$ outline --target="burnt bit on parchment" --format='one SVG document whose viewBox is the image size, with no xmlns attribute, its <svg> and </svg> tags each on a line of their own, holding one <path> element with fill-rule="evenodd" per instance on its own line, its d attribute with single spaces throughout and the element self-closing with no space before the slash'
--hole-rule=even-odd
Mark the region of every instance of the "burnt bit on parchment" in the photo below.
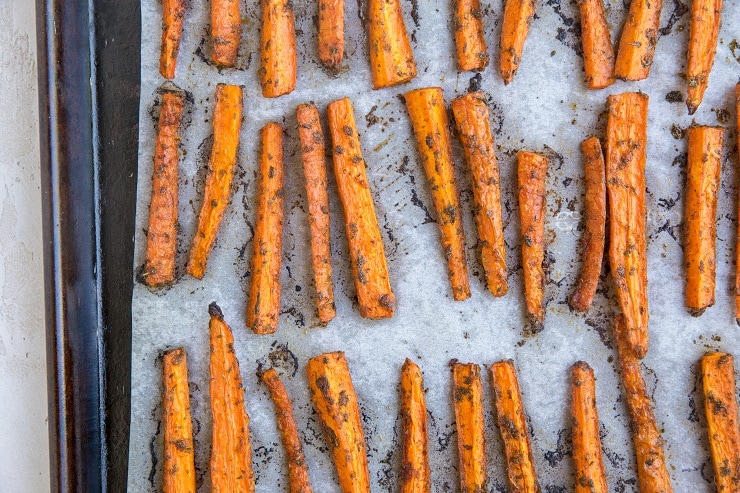
<svg viewBox="0 0 740 493">
<path fill-rule="evenodd" d="M 580 56 L 582 56 L 581 31 L 581 27 L 580 23 L 576 18 L 577 3 L 572 0 L 547 0 L 546 5 L 551 6 L 560 19 L 563 25 L 557 28 L 556 39 L 565 46 L 571 49 Z"/>
<path fill-rule="evenodd" d="M 672 103 L 680 103 L 684 102 L 684 98 L 683 94 L 679 91 L 678 90 L 674 90 L 667 93 L 665 97 L 665 101 Z"/>
<path fill-rule="evenodd" d="M 281 344 L 276 340 L 270 346 L 271 350 L 266 357 L 257 360 L 257 375 L 259 376 L 269 368 L 273 368 L 292 378 L 296 375 L 299 366 L 297 356 L 291 351 L 287 342 Z"/>
<path fill-rule="evenodd" d="M 689 10 L 688 5 L 680 0 L 672 0 L 673 6 L 667 24 L 663 27 L 659 29 L 660 36 L 663 36 L 671 34 L 674 26 Z M 678 29 L 680 31 L 684 29 L 682 27 Z"/>
<path fill-rule="evenodd" d="M 161 419 L 157 419 L 156 416 L 161 414 L 160 411 L 160 404 L 158 403 L 152 411 L 151 414 L 151 419 L 156 422 L 156 433 L 151 437 L 149 445 L 150 451 L 150 459 L 151 465 L 148 480 L 151 485 L 152 489 L 156 488 L 155 479 L 157 469 L 157 465 L 159 461 L 158 456 L 157 438 L 161 432 L 161 426 L 162 422 Z"/>
<path fill-rule="evenodd" d="M 555 467 L 564 459 L 572 455 L 572 435 L 571 430 L 566 428 L 558 431 L 558 436 L 555 449 L 550 451 L 545 452 L 545 459 L 551 467 Z"/>
</svg>

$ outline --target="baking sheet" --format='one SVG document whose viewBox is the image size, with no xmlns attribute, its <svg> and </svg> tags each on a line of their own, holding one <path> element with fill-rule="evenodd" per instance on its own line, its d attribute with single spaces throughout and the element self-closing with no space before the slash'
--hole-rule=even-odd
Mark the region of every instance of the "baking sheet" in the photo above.
<svg viewBox="0 0 740 493">
<path fill-rule="evenodd" d="M 251 422 L 257 491 L 287 490 L 284 461 L 271 402 L 255 375 L 259 363 L 279 368 L 292 398 L 315 491 L 339 492 L 334 470 L 309 399 L 303 367 L 310 356 L 339 349 L 347 354 L 362 410 L 374 491 L 396 491 L 399 471 L 397 380 L 405 357 L 415 360 L 424 371 L 429 414 L 430 454 L 434 491 L 458 491 L 457 452 L 448 363 L 453 358 L 487 365 L 502 358 L 515 359 L 531 427 L 537 470 L 545 493 L 572 490 L 569 427 L 569 366 L 583 358 L 595 368 L 607 474 L 611 491 L 636 491 L 634 459 L 616 370 L 609 323 L 616 300 L 604 276 L 591 311 L 585 316 L 570 313 L 566 302 L 577 276 L 583 185 L 579 143 L 588 135 L 604 136 L 606 95 L 639 89 L 650 95 L 647 178 L 649 282 L 651 346 L 643 370 L 656 403 L 656 417 L 667 441 L 666 454 L 676 491 L 709 491 L 712 474 L 697 384 L 697 362 L 703 352 L 716 348 L 740 354 L 732 295 L 736 205 L 736 134 L 729 131 L 718 210 L 717 303 L 700 318 L 691 318 L 684 308 L 681 234 L 686 143 L 680 132 L 692 122 L 684 103 L 670 101 L 683 92 L 689 3 L 679 0 L 665 1 L 655 62 L 648 81 L 616 84 L 603 91 L 587 91 L 583 79 L 576 0 L 539 0 L 520 69 L 513 82 L 505 88 L 498 72 L 498 40 L 502 7 L 500 0 L 481 1 L 491 64 L 479 81 L 489 99 L 501 173 L 510 293 L 497 300 L 486 291 L 476 255 L 470 180 L 457 139 L 453 140 L 465 225 L 472 298 L 461 303 L 452 300 L 432 205 L 401 95 L 412 88 L 441 85 L 448 101 L 468 90 L 474 73 L 456 73 L 450 1 L 401 0 L 420 76 L 405 86 L 372 91 L 362 16 L 353 0 L 347 1 L 346 69 L 335 79 L 320 70 L 316 47 L 316 2 L 294 0 L 298 36 L 299 74 L 296 92 L 278 99 L 262 99 L 257 79 L 260 2 L 242 2 L 244 32 L 237 69 L 220 71 L 209 64 L 208 2 L 190 2 L 175 83 L 190 94 L 181 141 L 179 272 L 183 272 L 199 209 L 212 133 L 210 118 L 217 82 L 244 85 L 245 109 L 234 194 L 202 282 L 183 275 L 173 287 L 154 293 L 137 281 L 133 298 L 132 409 L 129 491 L 159 491 L 162 463 L 160 351 L 180 344 L 188 350 L 199 491 L 209 492 L 210 416 L 208 408 L 208 303 L 217 300 L 234 332 Z M 331 181 L 332 246 L 337 316 L 326 328 L 317 327 L 305 195 L 294 112 L 299 103 L 313 100 L 324 114 L 326 103 L 345 96 L 352 98 L 397 300 L 397 312 L 393 319 L 373 322 L 359 318 L 335 184 Z M 271 120 L 283 123 L 286 136 L 285 221 L 280 329 L 272 336 L 255 336 L 243 325 L 254 221 L 259 128 Z M 521 148 L 548 152 L 553 157 L 547 179 L 548 306 L 544 332 L 525 340 L 514 154 Z M 161 6 L 157 0 L 142 0 L 142 66 L 136 268 L 143 264 L 159 86 L 158 64 Z M 740 73 L 740 0 L 725 0 L 723 27 L 708 91 L 694 119 L 700 123 L 733 126 L 731 94 Z M 486 393 L 490 491 L 507 491 L 500 436 L 493 423 L 491 392 Z M 615 40 L 627 10 L 622 0 L 606 0 L 607 15 Z"/>
</svg>

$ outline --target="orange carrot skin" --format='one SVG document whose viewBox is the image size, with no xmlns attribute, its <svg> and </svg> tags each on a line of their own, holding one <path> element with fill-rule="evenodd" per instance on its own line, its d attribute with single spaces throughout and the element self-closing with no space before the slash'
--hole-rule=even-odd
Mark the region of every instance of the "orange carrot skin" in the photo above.
<svg viewBox="0 0 740 493">
<path fill-rule="evenodd" d="M 457 62 L 459 71 L 482 71 L 489 65 L 489 57 L 483 31 L 482 14 L 479 0 L 456 0 L 454 16 Z"/>
<path fill-rule="evenodd" d="M 319 320 L 324 324 L 332 320 L 336 314 L 333 290 L 330 239 L 330 226 L 329 203 L 325 143 L 318 110 L 314 104 L 302 104 L 297 107 L 297 117 L 302 157 L 302 161 L 306 184 L 311 239 L 312 261 L 315 282 Z"/>
<path fill-rule="evenodd" d="M 740 220 L 738 224 L 736 242 L 736 266 L 735 289 L 736 313 L 736 322 L 740 327 Z M 740 81 L 736 86 L 735 90 L 736 122 L 736 131 L 738 142 L 738 147 L 740 150 Z M 738 203 L 738 217 L 740 217 L 740 200 Z M 740 166 L 740 158 L 738 163 Z"/>
<path fill-rule="evenodd" d="M 372 73 L 374 90 L 404 83 L 416 78 L 417 70 L 412 50 L 404 21 L 400 0 L 369 0 L 368 11 L 368 33 L 370 62 Z"/>
<path fill-rule="evenodd" d="M 419 152 L 432 195 L 441 235 L 441 240 L 448 267 L 448 272 L 454 299 L 458 301 L 467 299 L 471 295 L 466 262 L 464 232 L 457 182 L 455 176 L 447 113 L 442 89 L 437 86 L 409 91 L 405 96 L 406 104 L 416 139 Z"/>
<path fill-rule="evenodd" d="M 688 85 L 686 104 L 690 115 L 694 114 L 701 103 L 707 86 L 714 59 L 721 23 L 722 0 L 694 0 L 691 5 L 690 36 L 688 46 L 688 65 L 686 74 Z"/>
<path fill-rule="evenodd" d="M 341 68 L 344 54 L 344 0 L 319 0 L 318 5 L 318 46 L 319 58 L 323 66 L 331 73 L 338 73 Z"/>
<path fill-rule="evenodd" d="M 419 367 L 410 360 L 406 359 L 401 371 L 400 392 L 400 400 L 402 431 L 402 446 L 400 489 L 401 493 L 431 493 L 430 468 L 428 458 L 428 438 L 426 404 L 422 373 Z"/>
<path fill-rule="evenodd" d="M 262 0 L 262 18 L 260 61 L 260 66 L 258 73 L 263 97 L 272 98 L 290 93 L 295 89 L 297 74 L 297 56 L 294 14 L 291 0 Z"/>
<path fill-rule="evenodd" d="M 196 493 L 196 478 L 194 462 L 194 451 L 187 366 L 185 349 L 177 348 L 164 353 L 163 360 L 164 392 L 163 407 L 164 442 L 163 493 Z"/>
<path fill-rule="evenodd" d="M 601 89 L 609 86 L 615 82 L 614 72 L 615 56 L 610 33 L 604 11 L 602 0 L 580 0 L 580 10 L 582 33 L 582 45 L 587 88 L 592 89 Z"/>
<path fill-rule="evenodd" d="M 149 287 L 168 285 L 175 281 L 175 263 L 177 244 L 177 226 L 179 197 L 178 190 L 180 126 L 184 103 L 184 94 L 177 92 L 165 92 L 162 97 L 154 159 L 154 167 L 147 236 L 146 260 L 142 276 Z"/>
<path fill-rule="evenodd" d="M 486 465 L 485 426 L 482 383 L 479 366 L 471 363 L 467 364 L 453 362 L 453 395 L 458 441 L 459 467 L 461 486 L 461 493 L 477 493 L 486 491 Z"/>
<path fill-rule="evenodd" d="M 500 46 L 500 69 L 505 84 L 509 84 L 513 80 L 521 61 L 525 41 L 531 24 L 534 18 L 536 4 L 536 0 L 505 0 Z"/>
<path fill-rule="evenodd" d="M 215 65 L 222 67 L 233 67 L 236 62 L 239 44 L 241 39 L 241 25 L 240 0 L 211 0 L 211 23 L 212 45 L 212 59 Z"/>
<path fill-rule="evenodd" d="M 163 27 L 161 47 L 160 66 L 160 74 L 167 79 L 173 79 L 175 76 L 177 60 L 182 33 L 186 9 L 185 8 L 185 0 L 162 0 L 163 14 Z"/>
<path fill-rule="evenodd" d="M 466 158 L 472 177 L 472 185 L 475 207 L 475 217 L 481 248 L 481 262 L 483 266 L 489 291 L 497 297 L 505 295 L 508 291 L 505 241 L 503 231 L 501 196 L 498 165 L 496 160 L 494 140 L 489 123 L 489 112 L 482 92 L 473 92 L 455 99 L 451 105 Z"/>
<path fill-rule="evenodd" d="M 596 402 L 595 378 L 593 370 L 585 361 L 579 361 L 572 366 L 572 379 L 571 383 L 572 397 L 571 417 L 573 425 L 572 440 L 573 458 L 575 474 L 575 493 L 608 493 L 600 436 L 598 412 Z"/>
<path fill-rule="evenodd" d="M 662 0 L 635 0 L 631 2 L 627 18 L 623 27 L 619 43 L 614 69 L 616 78 L 634 81 L 644 79 L 648 77 L 653 61 L 655 49 L 659 36 L 658 32 L 662 7 Z"/>
</svg>

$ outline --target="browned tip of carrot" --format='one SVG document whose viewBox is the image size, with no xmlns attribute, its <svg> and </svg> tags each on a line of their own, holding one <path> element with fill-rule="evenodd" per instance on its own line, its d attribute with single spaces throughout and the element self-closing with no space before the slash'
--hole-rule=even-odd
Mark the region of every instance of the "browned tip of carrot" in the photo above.
<svg viewBox="0 0 740 493">
<path fill-rule="evenodd" d="M 616 57 L 614 71 L 617 78 L 628 80 L 641 80 L 648 77 L 653 61 L 655 49 L 659 36 L 660 15 L 662 8 L 662 0 L 633 0 L 630 5 L 628 14 L 622 30 Z"/>
<path fill-rule="evenodd" d="M 262 8 L 262 27 L 260 33 L 260 66 L 258 73 L 263 96 L 267 98 L 277 97 L 291 92 L 295 89 L 297 74 L 297 55 L 294 14 L 291 0 L 261 0 Z"/>
<path fill-rule="evenodd" d="M 344 54 L 344 0 L 318 0 L 318 45 L 319 59 L 326 70 L 333 74 L 338 73 L 341 68 Z"/>
<path fill-rule="evenodd" d="M 599 425 L 598 412 L 596 404 L 596 383 L 593 370 L 585 361 L 579 361 L 571 367 L 572 377 L 571 383 L 572 405 L 571 410 L 572 426 L 573 458 L 575 474 L 575 493 L 608 493 L 608 489 L 603 461 Z"/>
<path fill-rule="evenodd" d="M 369 0 L 368 11 L 368 36 L 370 60 L 374 90 L 411 81 L 417 75 L 417 71 L 411 46 L 404 22 L 402 8 L 399 0 Z"/>
<path fill-rule="evenodd" d="M 211 24 L 212 46 L 212 59 L 215 65 L 222 67 L 233 67 L 236 62 L 238 49 L 241 38 L 241 25 L 240 0 L 211 0 Z"/>
<path fill-rule="evenodd" d="M 164 450 L 163 479 L 163 493 L 196 493 L 196 480 L 194 460 L 194 445 L 193 441 L 187 366 L 185 349 L 181 348 L 175 348 L 164 353 L 163 360 L 164 393 L 163 400 Z"/>
<path fill-rule="evenodd" d="M 428 443 L 427 416 L 422 374 L 420 368 L 407 357 L 401 369 L 400 394 L 400 401 L 402 429 L 402 446 L 400 488 L 401 493 L 431 493 L 430 469 L 428 455 Z"/>
<path fill-rule="evenodd" d="M 454 23 L 458 71 L 467 71 L 471 70 L 482 71 L 490 62 L 483 30 L 482 13 L 479 0 L 455 0 Z"/>
<path fill-rule="evenodd" d="M 500 70 L 505 84 L 509 84 L 513 79 L 520 65 L 525 41 L 531 24 L 534 19 L 536 0 L 506 0 L 504 10 L 500 44 Z"/>
<path fill-rule="evenodd" d="M 701 103 L 708 84 L 709 78 L 713 64 L 721 23 L 722 0 L 694 0 L 691 5 L 686 77 L 688 82 L 687 98 L 686 102 L 689 114 L 693 114 Z"/>
<path fill-rule="evenodd" d="M 614 71 L 615 56 L 608 25 L 606 19 L 602 0 L 582 0 L 580 5 L 583 57 L 588 89 L 599 89 L 607 87 L 615 82 Z"/>
<path fill-rule="evenodd" d="M 486 468 L 485 423 L 484 414 L 482 382 L 479 365 L 471 363 L 466 364 L 455 362 L 452 364 L 453 380 L 453 400 L 457 433 L 461 491 L 470 493 L 486 491 L 487 478 Z"/>
<path fill-rule="evenodd" d="M 185 15 L 185 0 L 162 0 L 162 7 L 163 11 L 162 20 L 162 33 L 160 63 L 160 74 L 167 79 L 171 79 L 175 77 L 176 66 Z"/>
</svg>

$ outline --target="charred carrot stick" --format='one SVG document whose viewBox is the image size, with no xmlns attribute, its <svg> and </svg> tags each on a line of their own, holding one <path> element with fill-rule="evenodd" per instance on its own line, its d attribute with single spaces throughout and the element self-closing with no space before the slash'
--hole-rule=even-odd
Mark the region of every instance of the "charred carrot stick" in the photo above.
<svg viewBox="0 0 740 493">
<path fill-rule="evenodd" d="M 179 196 L 178 191 L 179 137 L 184 98 L 183 93 L 167 91 L 163 94 L 162 98 L 154 157 L 152 186 L 147 237 L 146 259 L 143 271 L 143 278 L 148 286 L 160 286 L 172 283 L 175 279 L 175 261 L 177 245 L 177 225 Z"/>
<path fill-rule="evenodd" d="M 452 383 L 453 396 L 457 433 L 459 460 L 459 470 L 461 485 L 461 493 L 476 493 L 486 491 L 486 465 L 485 426 L 482 383 L 479 365 L 470 363 L 464 364 L 453 360 L 452 365 L 453 376 Z"/>
<path fill-rule="evenodd" d="M 337 73 L 341 69 L 344 52 L 344 0 L 319 0 L 318 5 L 318 46 L 319 58 L 323 66 L 332 73 Z"/>
<path fill-rule="evenodd" d="M 717 197 L 719 186 L 724 133 L 724 128 L 692 125 L 687 131 L 688 143 L 687 175 L 685 209 L 685 243 L 684 252 L 686 271 L 686 305 L 692 316 L 699 316 L 709 307 L 713 305 L 715 300 L 716 266 L 716 225 Z"/>
<path fill-rule="evenodd" d="M 689 115 L 693 114 L 701 103 L 705 92 L 712 67 L 717 45 L 721 22 L 722 0 L 694 0 L 691 6 L 690 32 L 688 46 L 688 65 L 686 75 L 688 83 L 687 98 L 686 102 Z"/>
<path fill-rule="evenodd" d="M 233 335 L 230 327 L 226 324 L 220 307 L 214 302 L 209 305 L 210 325 L 210 402 L 212 414 L 212 447 L 210 464 L 211 488 L 214 493 L 223 493 L 236 491 L 253 493 L 255 489 L 254 477 L 252 465 L 252 453 L 249 429 L 249 418 L 246 411 L 244 399 L 244 390 L 238 360 L 235 353 Z"/>
<path fill-rule="evenodd" d="M 496 362 L 491 367 L 492 381 L 498 426 L 502 436 L 507 464 L 507 472 L 511 492 L 534 493 L 539 492 L 540 488 L 536 476 L 532 449 L 528 430 L 527 421 L 515 368 L 511 360 Z"/>
<path fill-rule="evenodd" d="M 607 104 L 608 108 L 606 159 L 606 175 L 610 214 L 609 235 L 609 262 L 612 278 L 621 310 L 625 317 L 628 345 L 638 359 L 642 359 L 648 351 L 648 320 L 646 236 L 645 177 L 648 96 L 641 93 L 625 93 L 609 96 Z"/>
<path fill-rule="evenodd" d="M 188 260 L 187 272 L 194 277 L 201 279 L 205 273 L 208 256 L 213 246 L 231 194 L 231 187 L 235 168 L 242 114 L 242 89 L 238 86 L 218 84 L 215 96 L 216 102 L 213 117 L 213 144 L 210 156 L 203 200 L 198 219 L 198 224 Z"/>
<path fill-rule="evenodd" d="M 457 184 L 455 176 L 447 114 L 442 88 L 431 87 L 406 92 L 405 99 L 421 159 L 430 188 L 437 216 L 445 258 L 447 259 L 448 276 L 451 284 L 454 299 L 458 301 L 466 299 L 471 295 L 466 262 L 464 231 Z"/>
<path fill-rule="evenodd" d="M 736 322 L 740 327 L 740 221 L 738 221 L 736 244 L 736 266 L 735 289 L 736 313 Z M 738 139 L 738 147 L 740 150 L 740 81 L 735 88 L 736 124 L 736 132 Z M 738 203 L 738 215 L 740 218 L 740 200 Z M 740 158 L 739 160 L 738 159 L 740 165 Z"/>
<path fill-rule="evenodd" d="M 412 50 L 403 17 L 403 13 L 399 0 L 369 0 L 368 13 L 368 22 L 369 30 L 368 34 L 370 61 L 374 90 L 404 83 L 409 81 L 416 77 L 417 71 Z"/>
<path fill-rule="evenodd" d="M 344 353 L 334 352 L 320 355 L 310 359 L 306 367 L 311 398 L 325 432 L 327 443 L 332 453 L 342 491 L 348 493 L 370 493 L 370 484 L 364 436 L 361 424 L 360 412 L 349 369 Z"/>
<path fill-rule="evenodd" d="M 662 6 L 662 0 L 635 0 L 631 2 L 628 14 L 622 30 L 615 61 L 614 72 L 616 77 L 625 80 L 642 80 L 648 77 L 653 61 L 655 49 L 659 36 L 658 31 Z"/>
<path fill-rule="evenodd" d="M 607 485 L 602 452 L 599 425 L 598 411 L 596 401 L 595 379 L 593 370 L 585 361 L 579 361 L 572 366 L 572 379 L 571 383 L 572 397 L 571 415 L 572 419 L 572 448 L 575 476 L 575 493 L 608 493 L 609 489 Z"/>
<path fill-rule="evenodd" d="M 330 131 L 332 137 L 334 170 L 339 194 L 343 207 L 352 270 L 361 317 L 376 319 L 390 318 L 393 314 L 395 305 L 395 297 L 391 289 L 384 248 L 376 217 L 374 204 L 367 178 L 351 101 L 347 98 L 331 102 L 327 109 Z"/>
<path fill-rule="evenodd" d="M 591 89 L 599 89 L 607 87 L 615 82 L 614 72 L 615 56 L 610 33 L 604 11 L 602 0 L 582 0 L 580 4 L 580 10 L 582 33 L 582 46 L 587 87 Z"/>
<path fill-rule="evenodd" d="M 260 41 L 260 66 L 258 73 L 263 97 L 272 98 L 290 93 L 295 89 L 297 74 L 297 56 L 294 14 L 291 0 L 262 0 L 262 25 Z"/>
<path fill-rule="evenodd" d="M 406 359 L 401 371 L 400 392 L 400 401 L 402 428 L 401 484 L 400 493 L 431 493 L 430 467 L 428 457 L 428 437 L 425 396 L 422 373 L 418 366 L 410 360 Z"/>
<path fill-rule="evenodd" d="M 166 352 L 163 357 L 164 395 L 163 404 L 164 442 L 163 493 L 196 493 L 196 479 L 194 461 L 194 451 L 186 355 L 184 348 L 177 348 Z"/>
<path fill-rule="evenodd" d="M 212 59 L 215 65 L 222 67 L 233 67 L 236 62 L 239 44 L 241 39 L 241 25 L 240 0 L 211 0 L 211 23 L 212 45 Z"/>
<path fill-rule="evenodd" d="M 708 428 L 708 436 L 714 467 L 716 490 L 721 493 L 737 491 L 740 486 L 740 429 L 738 425 L 738 407 L 736 397 L 734 359 L 731 354 L 717 352 L 705 354 L 701 361 L 702 382 L 704 398 L 704 405 Z"/>
<path fill-rule="evenodd" d="M 456 0 L 455 4 L 454 21 L 457 62 L 459 71 L 481 71 L 489 64 L 489 57 L 483 31 L 482 14 L 479 0 Z"/>
<path fill-rule="evenodd" d="M 185 8 L 185 0 L 162 0 L 163 14 L 163 28 L 161 45 L 160 66 L 160 74 L 167 79 L 173 79 L 175 76 L 177 60 L 182 33 L 186 9 Z"/>
<path fill-rule="evenodd" d="M 598 284 L 603 258 L 605 246 L 606 212 L 606 194 L 605 165 L 600 142 L 596 137 L 591 137 L 582 142 L 581 147 L 584 158 L 585 184 L 584 210 L 585 220 L 585 229 L 582 239 L 583 254 L 581 272 L 574 292 L 570 300 L 570 306 L 575 310 L 583 312 L 588 311 L 592 303 Z"/>
<path fill-rule="evenodd" d="M 472 178 L 473 195 L 475 207 L 475 217 L 481 249 L 481 262 L 483 266 L 489 291 L 495 296 L 504 296 L 508 290 L 505 243 L 503 231 L 501 197 L 498 166 L 496 158 L 494 141 L 489 122 L 489 112 L 482 92 L 473 92 L 453 100 L 451 106 Z"/>
<path fill-rule="evenodd" d="M 275 369 L 271 368 L 260 374 L 260 379 L 268 389 L 276 409 L 277 422 L 281 435 L 282 444 L 285 450 L 288 465 L 289 493 L 312 493 L 307 466 L 292 408 L 292 404 L 284 385 Z"/>
<path fill-rule="evenodd" d="M 509 84 L 513 79 L 519 67 L 525 42 L 531 24 L 534 19 L 536 0 L 506 0 L 504 10 L 500 44 L 500 68 L 505 85 Z"/>
</svg>

